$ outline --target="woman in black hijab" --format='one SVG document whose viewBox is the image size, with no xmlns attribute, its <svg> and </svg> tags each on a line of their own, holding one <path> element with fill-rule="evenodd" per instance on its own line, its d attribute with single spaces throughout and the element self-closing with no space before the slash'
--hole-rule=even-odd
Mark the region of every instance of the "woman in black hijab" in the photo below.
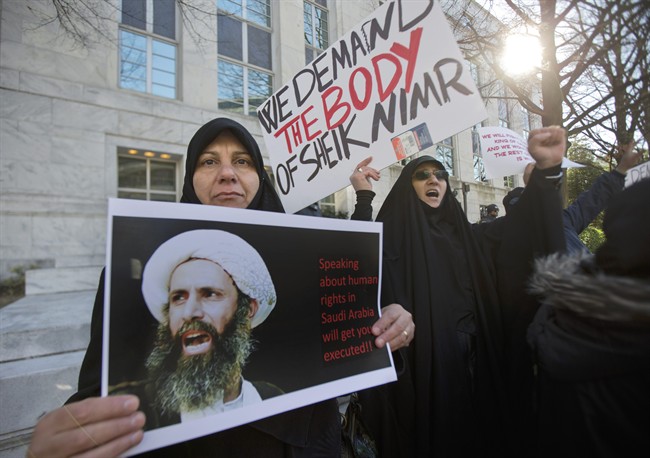
<svg viewBox="0 0 650 458">
<path fill-rule="evenodd" d="M 110 396 L 106 398 L 95 398 L 100 394 L 103 318 L 104 277 L 102 273 L 93 311 L 91 326 L 91 339 L 79 374 L 78 392 L 68 400 L 69 404 L 48 414 L 36 427 L 30 450 L 33 455 L 66 456 L 92 449 L 108 456 L 120 454 L 141 441 L 144 418 L 138 410 L 138 399 L 134 396 Z M 218 118 L 205 124 L 195 133 L 188 146 L 185 175 L 181 202 L 197 204 L 226 206 L 276 212 L 285 212 L 263 166 L 263 160 L 258 144 L 246 128 L 232 119 Z M 211 456 L 217 454 L 230 457 L 339 457 L 341 447 L 340 418 L 335 400 L 328 400 L 204 437 L 150 452 L 146 456 Z M 378 348 L 389 342 L 393 350 L 409 344 L 413 337 L 413 324 L 410 314 L 397 304 L 391 304 L 383 309 L 382 316 L 372 327 Z M 88 409 L 94 414 L 83 419 L 76 418 Z"/>
<path fill-rule="evenodd" d="M 104 456 L 115 456 L 140 442 L 145 419 L 141 412 L 137 412 L 138 400 L 135 396 L 113 396 L 97 398 L 100 394 L 103 321 L 104 273 L 102 273 L 93 311 L 91 326 L 91 338 L 79 375 L 78 392 L 69 399 L 67 405 L 50 413 L 37 425 L 29 451 L 35 456 L 68 456 L 86 451 L 95 451 Z M 285 212 L 263 166 L 263 160 L 257 143 L 247 129 L 235 121 L 224 118 L 217 118 L 207 123 L 198 130 L 188 145 L 182 202 L 236 207 L 275 212 Z M 336 400 L 332 399 L 290 411 L 235 428 L 149 452 L 144 456 L 178 456 L 277 457 L 338 457 L 340 453 L 340 420 Z"/>
<path fill-rule="evenodd" d="M 561 242 L 561 206 L 554 188 L 564 150 L 564 131 L 557 127 L 531 132 L 529 146 L 540 167 L 535 173 L 535 184 L 522 199 L 522 212 L 493 223 L 472 226 L 451 191 L 446 170 L 440 162 L 429 156 L 422 156 L 407 164 L 383 204 L 376 219 L 384 224 L 384 255 L 382 300 L 399 303 L 412 313 L 417 330 L 414 342 L 406 351 L 406 369 L 397 382 L 360 393 L 364 416 L 385 457 L 503 456 L 511 451 L 505 437 L 510 434 L 506 374 L 510 369 L 504 360 L 512 333 L 503 329 L 506 319 L 502 310 L 503 300 L 512 300 L 524 292 L 523 280 L 512 278 L 509 287 L 504 278 L 515 268 L 524 271 L 534 252 L 557 249 Z M 373 192 L 356 186 L 358 201 L 353 218 L 368 219 Z M 377 178 L 365 162 L 357 171 L 357 183 L 362 178 Z M 537 230 L 532 226 L 546 220 Z M 519 245 L 519 252 L 509 251 Z"/>
<path fill-rule="evenodd" d="M 282 204 L 263 165 L 263 159 L 258 144 L 248 130 L 236 121 L 226 118 L 216 118 L 202 126 L 194 135 L 188 146 L 185 168 L 185 173 L 182 196 L 180 202 L 200 204 L 207 202 L 202 202 L 197 195 L 194 186 L 194 178 L 198 162 L 205 149 L 223 132 L 227 130 L 235 136 L 253 159 L 253 165 L 259 178 L 259 189 L 246 208 L 251 209 L 278 212 L 285 212 Z"/>
</svg>

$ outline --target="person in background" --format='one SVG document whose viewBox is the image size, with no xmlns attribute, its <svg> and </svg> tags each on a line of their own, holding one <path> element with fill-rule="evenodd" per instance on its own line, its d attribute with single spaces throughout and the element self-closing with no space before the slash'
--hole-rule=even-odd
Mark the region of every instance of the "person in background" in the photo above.
<svg viewBox="0 0 650 458">
<path fill-rule="evenodd" d="M 517 217 L 488 224 L 470 225 L 460 205 L 450 191 L 448 173 L 442 163 L 430 156 L 417 157 L 405 166 L 378 213 L 376 220 L 382 222 L 384 227 L 382 301 L 401 303 L 412 314 L 417 330 L 413 344 L 404 350 L 408 355 L 404 372 L 395 383 L 360 392 L 363 416 L 384 457 L 475 456 L 503 456 L 511 451 L 507 440 L 519 418 L 513 418 L 506 390 L 505 325 L 522 325 L 516 320 L 534 256 L 553 252 L 565 245 L 561 230 L 561 203 L 556 189 L 563 174 L 560 167 L 566 144 L 564 128 L 550 127 L 531 131 L 528 150 L 538 163 L 532 174 L 528 192 L 522 198 Z M 369 158 L 360 163 L 350 179 L 358 195 L 353 219 L 369 219 L 372 214 L 372 181 L 378 180 L 379 172 L 371 167 Z M 510 277 L 508 282 L 499 283 L 497 279 Z"/>
<path fill-rule="evenodd" d="M 567 252 L 571 253 L 575 251 L 588 250 L 584 243 L 580 240 L 579 236 L 587 227 L 607 206 L 612 197 L 623 190 L 626 176 L 628 170 L 638 164 L 642 154 L 634 149 L 634 141 L 630 142 L 619 146 L 618 164 L 616 168 L 610 172 L 606 172 L 599 176 L 588 189 L 580 194 L 568 207 L 563 210 L 563 224 L 565 235 Z M 517 202 L 524 188 L 515 188 L 504 197 L 503 203 L 507 214 Z M 534 163 L 529 163 L 526 168 L 524 174 L 524 184 L 528 181 L 531 171 L 534 167 Z"/>
<path fill-rule="evenodd" d="M 650 449 L 650 319 L 650 179 L 644 179 L 613 197 L 605 213 L 603 227 L 607 241 L 593 254 L 582 251 L 554 255 L 538 260 L 530 285 L 532 292 L 538 295 L 543 303 L 528 330 L 528 341 L 533 350 L 538 369 L 539 425 L 537 434 L 541 457 L 570 456 L 613 457 L 647 457 Z"/>
<path fill-rule="evenodd" d="M 619 146 L 618 166 L 612 171 L 604 173 L 598 177 L 588 190 L 580 194 L 573 203 L 563 210 L 563 219 L 567 252 L 571 252 L 588 249 L 578 237 L 586 228 L 602 211 L 606 209 L 612 197 L 623 190 L 627 171 L 639 163 L 641 152 L 634 151 L 634 141 Z"/>
<path fill-rule="evenodd" d="M 145 416 L 138 409 L 140 400 L 134 395 L 99 397 L 100 392 L 102 353 L 104 276 L 102 272 L 93 310 L 90 341 L 79 375 L 78 392 L 69 399 L 66 405 L 47 414 L 36 425 L 28 451 L 33 456 L 61 457 L 84 453 L 100 456 L 117 456 L 142 441 Z M 195 134 L 188 145 L 181 202 L 276 212 L 284 212 L 283 206 L 263 166 L 263 159 L 257 142 L 245 127 L 233 120 L 225 118 L 216 118 L 202 126 Z M 340 456 L 341 432 L 336 399 L 331 399 L 217 433 L 150 452 L 145 456 L 209 456 L 217 454 L 230 457 L 336 457 Z M 382 308 L 382 315 L 371 328 L 377 348 L 389 344 L 393 351 L 410 344 L 413 337 L 414 326 L 410 315 L 401 305 L 394 303 Z"/>
<path fill-rule="evenodd" d="M 498 206 L 495 204 L 489 204 L 486 208 L 486 214 L 480 221 L 481 223 L 485 223 L 492 222 L 496 220 L 498 216 L 499 210 Z"/>
</svg>

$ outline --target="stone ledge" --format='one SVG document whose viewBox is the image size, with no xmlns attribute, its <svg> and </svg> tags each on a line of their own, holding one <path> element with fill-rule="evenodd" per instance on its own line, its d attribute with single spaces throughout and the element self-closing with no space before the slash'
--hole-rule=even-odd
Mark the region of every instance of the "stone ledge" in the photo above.
<svg viewBox="0 0 650 458">
<path fill-rule="evenodd" d="M 69 353 L 25 360 L 9 362 L 0 364 L 0 398 L 3 412 L 0 418 L 0 437 L 12 437 L 24 429 L 33 428 L 40 417 L 50 411 L 61 406 L 76 390 L 79 369 L 85 352 L 79 351 Z"/>
<path fill-rule="evenodd" d="M 25 287 L 25 295 L 33 295 L 66 292 L 89 290 L 97 289 L 99 278 L 102 268 L 101 266 L 89 266 L 87 267 L 66 267 L 31 270 L 26 272 Z"/>
<path fill-rule="evenodd" d="M 29 428 L 22 430 L 4 434 L 0 434 L 0 458 L 24 458 L 26 455 L 28 446 L 31 440 L 33 428 Z"/>
<path fill-rule="evenodd" d="M 91 316 L 96 290 L 44 295 L 27 296 L 0 309 L 0 362 L 6 362 L 74 351 L 84 350 L 89 342 Z"/>
</svg>

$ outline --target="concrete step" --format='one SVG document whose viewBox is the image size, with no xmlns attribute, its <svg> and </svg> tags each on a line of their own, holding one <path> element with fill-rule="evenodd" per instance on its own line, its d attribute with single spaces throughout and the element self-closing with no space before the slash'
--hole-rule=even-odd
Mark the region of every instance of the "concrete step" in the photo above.
<svg viewBox="0 0 650 458">
<path fill-rule="evenodd" d="M 25 458 L 27 456 L 27 449 L 32 437 L 33 428 L 29 428 L 18 432 L 15 432 L 5 436 L 0 436 L 0 458 Z"/>
<path fill-rule="evenodd" d="M 25 456 L 32 430 L 40 417 L 63 404 L 76 390 L 79 370 L 85 351 L 74 352 L 23 360 L 0 363 L 0 396 L 2 411 L 0 418 L 0 458 L 11 458 L 15 456 Z"/>
<path fill-rule="evenodd" d="M 5 362 L 76 351 L 86 349 L 89 340 L 91 316 L 96 290 L 78 291 L 80 292 L 27 296 L 0 309 L 0 362 Z"/>
<path fill-rule="evenodd" d="M 96 291 L 94 285 L 92 290 L 52 294 L 30 295 L 0 309 L 0 417 L 0 458 L 24 457 L 34 425 L 42 415 L 60 406 L 75 392 L 79 370 L 89 339 L 92 308 Z"/>
<path fill-rule="evenodd" d="M 55 267 L 59 268 L 64 267 L 94 266 L 103 266 L 106 261 L 106 256 L 102 254 L 103 255 L 94 255 L 64 256 L 66 255 L 57 256 L 55 262 Z"/>
<path fill-rule="evenodd" d="M 36 295 L 87 290 L 96 289 L 98 284 L 102 266 L 78 266 L 74 267 L 60 267 L 30 270 L 26 271 L 25 284 L 25 295 Z"/>
</svg>

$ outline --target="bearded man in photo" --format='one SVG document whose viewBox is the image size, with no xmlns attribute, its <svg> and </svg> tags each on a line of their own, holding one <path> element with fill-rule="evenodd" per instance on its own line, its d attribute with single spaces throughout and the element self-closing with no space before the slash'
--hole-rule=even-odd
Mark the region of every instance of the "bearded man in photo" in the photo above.
<svg viewBox="0 0 650 458">
<path fill-rule="evenodd" d="M 251 382 L 243 379 L 242 370 L 253 348 L 250 330 L 263 322 L 274 307 L 276 300 L 275 290 L 266 265 L 256 250 L 238 236 L 220 230 L 195 230 L 180 234 L 163 243 L 152 255 L 143 272 L 142 292 L 149 310 L 159 323 L 154 347 L 146 362 L 148 373 L 147 393 L 158 421 L 148 421 L 147 429 L 169 423 L 200 418 L 252 404 L 282 393 L 280 389 L 266 382 Z"/>
</svg>

